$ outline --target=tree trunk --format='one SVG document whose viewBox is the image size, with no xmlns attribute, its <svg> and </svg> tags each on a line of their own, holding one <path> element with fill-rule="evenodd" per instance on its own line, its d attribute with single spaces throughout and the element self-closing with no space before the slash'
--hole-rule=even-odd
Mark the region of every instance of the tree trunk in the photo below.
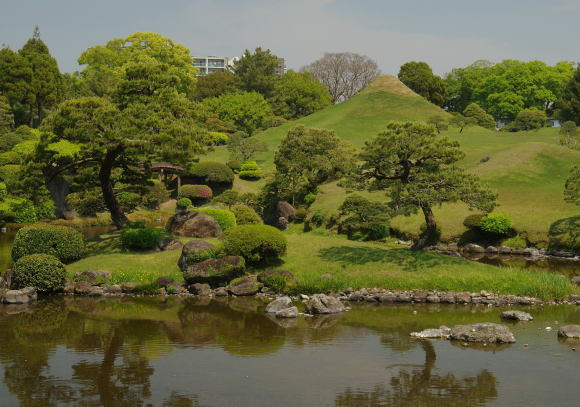
<svg viewBox="0 0 580 407">
<path fill-rule="evenodd" d="M 115 160 L 120 152 L 119 148 L 112 150 L 108 150 L 100 168 L 99 177 L 105 204 L 110 212 L 112 221 L 119 230 L 128 222 L 128 219 L 125 215 L 114 194 L 113 187 L 111 180 L 111 173 Z"/>
<path fill-rule="evenodd" d="M 425 231 L 421 234 L 419 238 L 412 247 L 413 250 L 420 250 L 430 245 L 437 243 L 437 227 L 434 215 L 430 207 L 421 207 L 425 218 L 426 224 Z"/>
</svg>

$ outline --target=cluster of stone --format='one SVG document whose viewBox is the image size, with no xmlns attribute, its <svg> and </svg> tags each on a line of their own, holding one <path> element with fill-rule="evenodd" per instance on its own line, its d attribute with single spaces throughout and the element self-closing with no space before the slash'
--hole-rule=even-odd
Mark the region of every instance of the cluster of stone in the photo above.
<svg viewBox="0 0 580 407">
<path fill-rule="evenodd" d="M 515 248 L 504 246 L 490 246 L 484 247 L 473 243 L 462 246 L 458 246 L 457 244 L 441 245 L 432 246 L 428 249 L 435 251 L 442 252 L 448 254 L 454 254 L 458 255 L 462 252 L 476 254 L 499 255 L 513 255 L 533 257 L 543 257 L 547 256 L 580 260 L 580 257 L 575 255 L 575 253 L 567 251 L 538 249 L 533 247 Z"/>
</svg>

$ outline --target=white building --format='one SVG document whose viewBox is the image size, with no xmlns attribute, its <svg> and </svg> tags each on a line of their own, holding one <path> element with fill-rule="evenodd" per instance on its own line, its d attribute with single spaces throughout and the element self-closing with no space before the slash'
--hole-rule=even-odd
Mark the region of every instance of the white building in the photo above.
<svg viewBox="0 0 580 407">
<path fill-rule="evenodd" d="M 198 75 L 205 75 L 221 71 L 228 71 L 235 72 L 234 63 L 240 58 L 236 57 L 230 58 L 226 57 L 210 56 L 205 57 L 194 57 L 194 66 L 199 68 Z"/>
</svg>

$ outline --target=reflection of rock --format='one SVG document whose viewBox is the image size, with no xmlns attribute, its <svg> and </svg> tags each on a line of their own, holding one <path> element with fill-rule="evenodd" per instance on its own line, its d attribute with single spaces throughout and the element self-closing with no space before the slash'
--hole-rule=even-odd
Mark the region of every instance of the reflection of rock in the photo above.
<svg viewBox="0 0 580 407">
<path fill-rule="evenodd" d="M 315 329 L 327 329 L 332 327 L 337 324 L 337 322 L 341 319 L 341 315 L 337 314 L 328 314 L 324 315 L 317 315 L 306 320 L 309 322 L 309 327 Z"/>
<path fill-rule="evenodd" d="M 266 314 L 266 317 L 280 327 L 285 328 L 285 329 L 295 327 L 297 324 L 297 319 L 295 318 L 278 318 L 273 314 Z"/>
<path fill-rule="evenodd" d="M 464 325 L 459 325 L 455 326 L 451 329 L 450 338 L 453 340 L 457 340 L 465 342 L 488 343 L 515 343 L 516 341 L 515 337 L 507 327 L 499 324 L 491 323 L 476 323 L 478 324 Z"/>
<path fill-rule="evenodd" d="M 482 343 L 470 342 L 450 341 L 451 345 L 458 348 L 465 350 L 475 350 L 495 353 L 511 348 L 512 344 L 510 343 Z"/>
<path fill-rule="evenodd" d="M 323 294 L 315 294 L 307 300 L 306 307 L 308 312 L 312 314 L 331 314 L 343 312 L 345 311 L 345 308 L 341 301 L 334 297 Z"/>
<path fill-rule="evenodd" d="M 521 321 L 529 321 L 533 320 L 533 316 L 528 313 L 520 311 L 512 310 L 508 311 L 505 311 L 500 314 L 500 318 L 503 319 Z"/>
<path fill-rule="evenodd" d="M 558 331 L 558 335 L 559 337 L 568 338 L 573 338 L 580 339 L 580 325 L 567 325 L 565 326 L 561 326 Z"/>
<path fill-rule="evenodd" d="M 240 296 L 242 297 L 231 297 L 227 303 L 230 308 L 236 311 L 245 312 L 257 312 L 259 307 L 259 303 L 254 299 L 250 297 Z"/>
<path fill-rule="evenodd" d="M 418 332 L 413 332 L 409 335 L 414 338 L 425 339 L 445 339 L 449 338 L 450 333 L 451 329 L 446 326 L 442 326 L 439 328 L 428 329 Z"/>
<path fill-rule="evenodd" d="M 37 294 L 36 290 L 32 287 L 27 287 L 19 290 L 0 290 L 0 303 L 13 304 L 26 304 L 37 300 Z"/>
<path fill-rule="evenodd" d="M 288 308 L 279 311 L 274 314 L 278 318 L 296 318 L 298 315 L 298 310 L 296 306 Z"/>
</svg>

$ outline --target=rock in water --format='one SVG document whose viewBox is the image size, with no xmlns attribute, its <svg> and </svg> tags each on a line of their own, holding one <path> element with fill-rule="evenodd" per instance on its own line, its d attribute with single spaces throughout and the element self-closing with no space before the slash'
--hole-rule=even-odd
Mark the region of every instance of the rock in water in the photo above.
<svg viewBox="0 0 580 407">
<path fill-rule="evenodd" d="M 314 294 L 306 303 L 306 307 L 307 311 L 311 314 L 331 314 L 343 312 L 345 311 L 345 307 L 337 298 L 323 294 Z"/>
<path fill-rule="evenodd" d="M 411 337 L 421 339 L 449 339 L 451 329 L 446 326 L 441 326 L 440 328 L 428 329 L 418 332 L 412 332 L 410 335 Z"/>
<path fill-rule="evenodd" d="M 192 284 L 188 289 L 191 294 L 202 296 L 209 296 L 211 293 L 211 289 L 209 285 L 208 284 L 204 284 L 196 283 L 197 284 Z"/>
<path fill-rule="evenodd" d="M 571 338 L 580 339 L 580 325 L 567 325 L 559 328 L 558 332 L 558 336 L 566 338 Z"/>
<path fill-rule="evenodd" d="M 515 320 L 520 321 L 529 321 L 533 320 L 533 316 L 528 313 L 520 311 L 513 311 L 509 310 L 511 311 L 506 311 L 501 313 L 500 316 L 501 319 Z"/>
<path fill-rule="evenodd" d="M 255 278 L 251 277 L 246 277 L 231 283 L 227 288 L 228 292 L 232 295 L 239 296 L 247 296 L 254 295 L 259 292 L 263 285 L 262 283 L 257 282 Z"/>
<path fill-rule="evenodd" d="M 476 323 L 478 324 L 466 325 L 458 325 L 452 328 L 450 334 L 450 339 L 455 340 L 459 340 L 465 342 L 488 343 L 515 343 L 516 339 L 510 330 L 505 326 L 493 323 Z"/>
<path fill-rule="evenodd" d="M 292 303 L 291 299 L 287 296 L 282 297 L 278 298 L 277 299 L 269 303 L 266 307 L 266 312 L 269 313 L 275 313 L 291 307 L 292 307 Z"/>
<path fill-rule="evenodd" d="M 217 237 L 222 231 L 218 222 L 212 217 L 208 215 L 192 211 L 194 212 L 177 213 L 169 219 L 167 226 L 168 232 L 178 236 L 205 238 Z"/>
<path fill-rule="evenodd" d="M 293 306 L 294 307 L 287 308 L 279 311 L 274 314 L 278 318 L 296 318 L 298 315 L 298 311 L 297 307 Z"/>
</svg>

